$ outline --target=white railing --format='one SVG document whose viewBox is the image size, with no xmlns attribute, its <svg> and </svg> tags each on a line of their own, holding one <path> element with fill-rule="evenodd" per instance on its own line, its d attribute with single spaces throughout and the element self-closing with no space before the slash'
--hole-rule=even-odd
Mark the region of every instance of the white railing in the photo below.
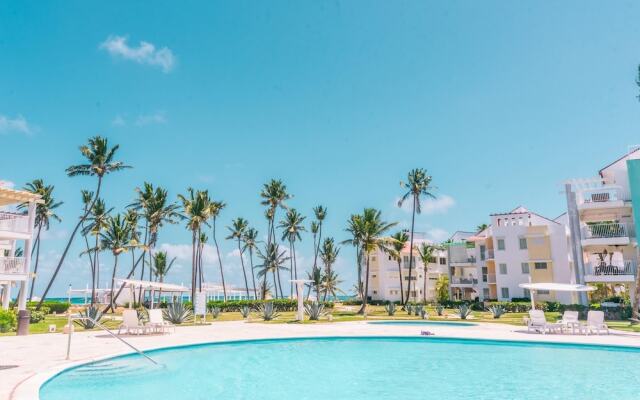
<svg viewBox="0 0 640 400">
<path fill-rule="evenodd" d="M 609 222 L 603 223 L 590 224 L 583 227 L 583 239 L 605 238 L 628 237 L 630 236 L 630 225 L 625 223 L 613 222 Z"/>
<path fill-rule="evenodd" d="M 615 263 L 612 265 L 608 264 L 605 262 L 592 262 L 585 264 L 585 274 L 588 275 L 602 276 L 629 275 L 635 275 L 637 268 L 637 263 L 632 260 L 625 260 L 622 262 Z"/>
<path fill-rule="evenodd" d="M 486 254 L 486 258 L 489 259 L 494 259 L 495 257 L 495 253 L 493 249 L 487 249 Z"/>
<path fill-rule="evenodd" d="M 7 274 L 26 274 L 25 261 L 24 257 L 0 257 L 0 273 Z"/>
<path fill-rule="evenodd" d="M 472 256 L 470 257 L 465 258 L 463 257 L 452 257 L 450 261 L 450 263 L 474 263 L 476 262 L 476 258 Z"/>
<path fill-rule="evenodd" d="M 0 212 L 0 231 L 8 232 L 21 233 L 29 233 L 29 218 L 27 215 L 23 215 L 14 213 L 4 212 Z"/>
<path fill-rule="evenodd" d="M 451 278 L 451 283 L 454 284 L 477 284 L 478 282 L 479 281 L 475 278 L 472 278 L 456 277 L 455 276 Z"/>
<path fill-rule="evenodd" d="M 580 194 L 579 200 L 581 204 L 586 204 L 601 203 L 612 202 L 620 200 L 628 200 L 628 196 L 626 196 L 620 188 L 616 187 L 602 187 L 600 188 L 596 188 L 583 190 Z"/>
</svg>

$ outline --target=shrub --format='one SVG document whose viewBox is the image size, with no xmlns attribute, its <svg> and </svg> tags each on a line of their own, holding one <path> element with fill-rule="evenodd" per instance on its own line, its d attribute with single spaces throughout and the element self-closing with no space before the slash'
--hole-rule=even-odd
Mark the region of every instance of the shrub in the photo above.
<svg viewBox="0 0 640 400">
<path fill-rule="evenodd" d="M 411 304 L 406 304 L 405 309 L 407 313 L 409 316 L 413 314 L 412 313 L 413 308 Z"/>
<path fill-rule="evenodd" d="M 163 310 L 163 315 L 166 320 L 173 324 L 181 324 L 189 320 L 193 317 L 193 313 L 190 307 L 182 303 L 172 303 L 167 306 L 167 308 Z"/>
<path fill-rule="evenodd" d="M 498 319 L 502 315 L 505 313 L 505 308 L 500 305 L 494 305 L 490 307 L 489 307 L 488 311 L 491 313 L 494 319 Z"/>
<path fill-rule="evenodd" d="M 459 315 L 461 319 L 465 320 L 471 313 L 471 308 L 466 304 L 462 304 L 458 309 Z"/>
<path fill-rule="evenodd" d="M 217 319 L 219 317 L 220 313 L 221 312 L 220 307 L 214 306 L 210 308 L 210 311 L 212 315 L 213 319 Z"/>
<path fill-rule="evenodd" d="M 396 311 L 396 307 L 395 303 L 389 302 L 388 302 L 384 307 L 389 316 L 393 316 L 394 315 Z"/>
<path fill-rule="evenodd" d="M 278 317 L 279 315 L 273 302 L 265 302 L 264 303 L 260 305 L 258 309 L 261 314 L 264 321 L 269 321 L 274 319 Z"/>
<path fill-rule="evenodd" d="M 61 314 L 67 312 L 70 306 L 68 302 L 44 301 L 42 305 L 40 311 L 46 312 L 47 314 L 52 313 Z M 39 303 L 31 301 L 27 303 L 27 308 L 31 309 L 35 309 Z"/>
<path fill-rule="evenodd" d="M 30 323 L 37 323 L 44 320 L 46 315 L 46 313 L 42 311 L 37 311 L 33 310 L 35 311 L 30 311 Z"/>
<path fill-rule="evenodd" d="M 99 322 L 103 316 L 103 313 L 98 306 L 89 306 L 84 310 L 80 312 L 80 316 L 84 318 L 88 317 L 92 319 L 83 319 L 75 320 L 74 322 L 81 326 L 85 329 L 93 329 L 95 326 L 94 320 L 95 321 Z"/>
<path fill-rule="evenodd" d="M 6 310 L 0 309 L 0 333 L 8 332 L 17 329 L 17 316 L 13 310 Z"/>
<path fill-rule="evenodd" d="M 319 320 L 319 318 L 325 314 L 324 311 L 324 305 L 315 301 L 310 304 L 306 304 L 305 307 L 305 312 L 309 315 L 309 319 L 312 320 Z"/>
<path fill-rule="evenodd" d="M 444 312 L 445 307 L 443 305 L 439 304 L 435 307 L 435 308 L 438 316 L 442 316 Z"/>
<path fill-rule="evenodd" d="M 241 316 L 245 319 L 249 317 L 251 310 L 248 306 L 245 305 L 240 308 L 240 312 Z"/>
<path fill-rule="evenodd" d="M 423 311 L 424 311 L 424 306 L 422 305 L 415 305 L 413 308 L 414 315 L 417 316 L 421 316 Z"/>
<path fill-rule="evenodd" d="M 257 300 L 234 300 L 225 302 L 220 300 L 209 301 L 207 304 L 207 308 L 219 307 L 221 312 L 239 312 L 244 305 L 252 309 L 257 310 L 265 303 L 272 303 L 275 308 L 278 312 L 294 311 L 297 310 L 297 300 L 293 299 L 274 299 L 269 301 Z M 325 308 L 331 309 L 335 306 L 333 302 L 328 301 L 323 303 Z M 308 300 L 305 304 L 311 304 Z"/>
</svg>

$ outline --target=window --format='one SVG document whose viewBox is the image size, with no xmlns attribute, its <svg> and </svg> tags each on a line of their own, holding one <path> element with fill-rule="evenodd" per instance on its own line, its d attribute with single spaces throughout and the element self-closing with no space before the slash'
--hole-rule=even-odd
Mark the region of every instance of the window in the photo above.
<svg viewBox="0 0 640 400">
<path fill-rule="evenodd" d="M 392 261 L 390 260 L 392 260 L 392 256 L 390 254 L 388 257 L 388 260 Z"/>
<path fill-rule="evenodd" d="M 403 255 L 403 262 L 406 264 L 410 263 L 409 262 L 409 257 L 405 255 L 404 257 Z"/>
<path fill-rule="evenodd" d="M 413 281 L 417 279 L 416 276 L 412 276 L 411 279 Z M 409 280 L 409 278 L 410 277 L 406 276 L 405 275 L 404 280 Z"/>
<path fill-rule="evenodd" d="M 484 245 L 481 245 L 480 248 L 480 258 L 483 262 L 485 260 L 485 256 L 486 248 Z"/>
<path fill-rule="evenodd" d="M 527 239 L 525 238 L 519 238 L 519 248 L 522 250 L 527 249 Z"/>
<path fill-rule="evenodd" d="M 486 299 L 490 297 L 490 292 L 488 288 L 483 288 L 483 297 Z"/>
<path fill-rule="evenodd" d="M 530 290 L 528 289 L 524 289 L 524 298 L 528 298 L 530 299 L 531 297 Z"/>
<path fill-rule="evenodd" d="M 497 246 L 498 250 L 505 250 L 505 243 L 504 239 L 498 239 L 497 242 Z"/>
<path fill-rule="evenodd" d="M 538 270 L 546 270 L 547 268 L 547 263 L 545 262 L 536 262 L 534 265 L 535 269 Z"/>
<path fill-rule="evenodd" d="M 507 299 L 509 298 L 509 289 L 510 288 L 504 287 L 502 288 L 501 289 L 501 297 Z"/>
<path fill-rule="evenodd" d="M 440 265 L 446 265 L 447 261 L 445 257 L 440 257 L 439 262 L 440 260 Z"/>
<path fill-rule="evenodd" d="M 529 274 L 530 272 L 529 268 L 529 264 L 525 262 L 524 262 L 522 263 L 521 264 L 521 269 L 523 274 Z"/>
<path fill-rule="evenodd" d="M 551 293 L 547 290 L 539 290 L 536 292 L 540 295 L 548 295 Z"/>
<path fill-rule="evenodd" d="M 430 257 L 428 261 L 430 264 L 433 263 L 437 262 L 436 261 L 436 257 Z"/>
<path fill-rule="evenodd" d="M 487 282 L 488 272 L 488 268 L 486 267 L 482 267 L 482 282 Z"/>
<path fill-rule="evenodd" d="M 507 264 L 502 263 L 500 264 L 499 265 L 499 270 L 501 275 L 506 275 L 507 273 Z"/>
</svg>

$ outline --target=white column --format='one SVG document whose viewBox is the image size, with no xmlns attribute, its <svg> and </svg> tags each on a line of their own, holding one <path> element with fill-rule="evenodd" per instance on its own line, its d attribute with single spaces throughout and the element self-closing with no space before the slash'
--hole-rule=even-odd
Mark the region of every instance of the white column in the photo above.
<svg viewBox="0 0 640 400">
<path fill-rule="evenodd" d="M 32 200 L 29 204 L 28 213 L 29 222 L 28 223 L 28 228 L 29 238 L 25 240 L 24 249 L 25 270 L 27 275 L 26 280 L 20 282 L 20 289 L 18 301 L 18 310 L 25 310 L 26 308 L 27 286 L 30 279 L 29 278 L 31 261 L 31 250 L 32 246 L 34 225 L 35 217 L 36 203 Z"/>
<path fill-rule="evenodd" d="M 297 320 L 299 321 L 303 321 L 304 319 L 304 281 L 296 281 L 297 288 L 298 292 L 298 299 Z"/>
<path fill-rule="evenodd" d="M 8 283 L 4 285 L 4 287 L 2 299 L 2 308 L 6 310 L 9 308 L 11 289 L 11 283 Z"/>
</svg>

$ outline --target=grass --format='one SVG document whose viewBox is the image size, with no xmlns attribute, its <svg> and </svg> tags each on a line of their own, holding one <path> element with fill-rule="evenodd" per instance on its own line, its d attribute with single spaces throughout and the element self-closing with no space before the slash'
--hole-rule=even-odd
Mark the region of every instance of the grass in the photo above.
<svg viewBox="0 0 640 400">
<path fill-rule="evenodd" d="M 296 311 L 280 312 L 277 318 L 271 321 L 263 321 L 257 312 L 251 313 L 248 323 L 284 324 L 313 324 L 332 323 L 352 321 L 399 320 L 418 320 L 422 318 L 412 315 L 410 316 L 399 308 L 393 317 L 388 315 L 383 306 L 369 306 L 367 318 L 356 314 L 358 307 L 354 305 L 351 310 L 341 307 L 337 307 L 330 312 L 332 320 L 326 315 L 318 321 L 311 321 L 307 318 L 302 322 L 296 321 Z M 529 314 L 525 313 L 506 313 L 496 320 L 489 312 L 473 311 L 467 321 L 476 322 L 507 324 L 517 326 L 524 326 L 524 318 Z M 50 323 L 55 325 L 57 333 L 62 331 L 67 322 L 67 317 L 58 315 L 48 315 L 43 321 L 30 325 L 30 334 L 41 334 L 48 333 Z M 434 307 L 427 307 L 430 321 L 443 321 L 458 322 L 463 320 L 456 316 L 457 312 L 455 309 L 446 309 L 443 316 L 438 316 Z M 207 324 L 229 321 L 239 321 L 244 320 L 239 312 L 223 312 L 215 319 L 209 314 L 206 319 Z M 640 325 L 633 325 L 627 321 L 607 321 L 609 328 L 633 332 L 640 332 Z M 100 322 L 110 329 L 117 329 L 120 323 L 112 315 L 108 315 Z M 561 315 L 557 312 L 545 312 L 548 321 L 557 321 Z M 0 333 L 1 336 L 15 335 L 15 331 L 6 333 Z M 76 331 L 83 331 L 84 329 L 76 324 L 75 327 Z M 191 326 L 196 325 L 191 322 L 177 326 Z"/>
</svg>

